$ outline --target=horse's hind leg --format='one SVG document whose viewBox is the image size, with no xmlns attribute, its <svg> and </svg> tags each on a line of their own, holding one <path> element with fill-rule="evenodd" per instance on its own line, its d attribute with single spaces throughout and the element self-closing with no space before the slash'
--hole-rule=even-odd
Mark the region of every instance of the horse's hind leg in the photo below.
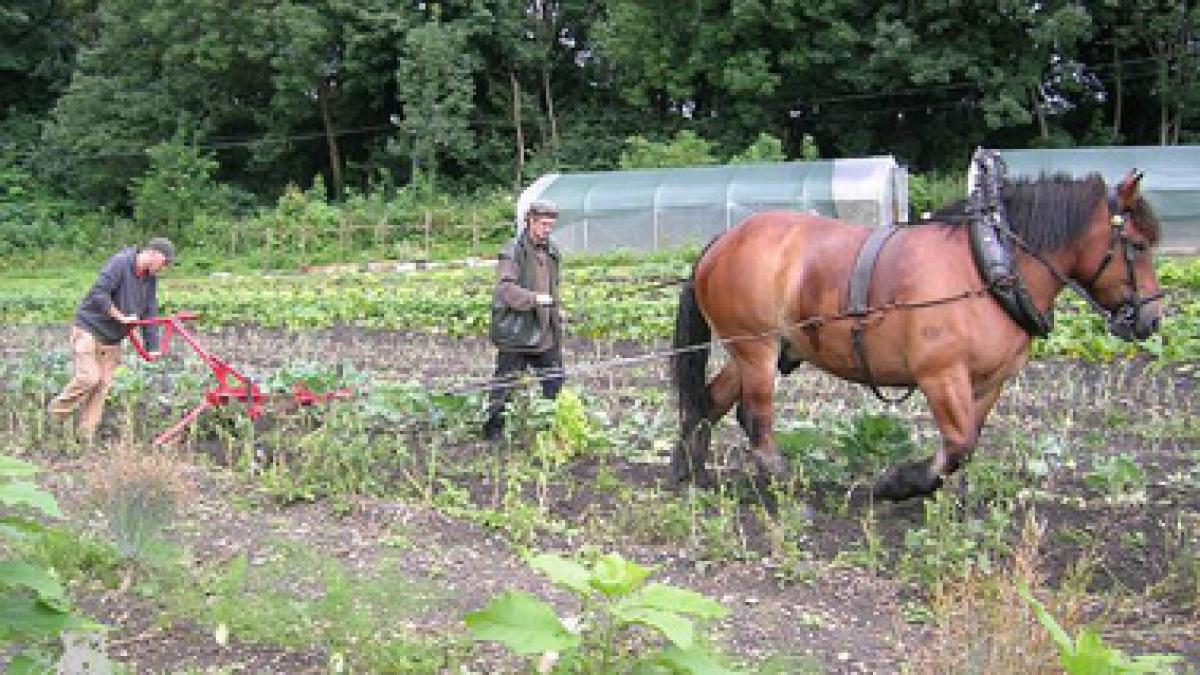
<svg viewBox="0 0 1200 675">
<path fill-rule="evenodd" d="M 781 339 L 780 344 L 780 350 L 777 362 L 777 369 L 780 375 L 787 377 L 800 365 L 805 362 L 798 359 L 792 358 L 789 353 L 789 345 L 786 339 Z M 742 430 L 746 433 L 748 437 L 751 435 L 750 418 L 744 404 L 739 402 L 736 411 L 736 418 Z"/>
<path fill-rule="evenodd" d="M 774 439 L 774 416 L 773 401 L 776 379 L 776 363 L 777 353 L 774 345 L 747 344 L 741 347 L 737 356 L 741 378 L 741 403 L 739 407 L 739 418 L 749 438 L 752 452 L 760 475 L 781 477 L 787 474 L 787 465 L 780 453 Z"/>
<path fill-rule="evenodd" d="M 672 456 L 673 472 L 677 481 L 682 483 L 689 479 L 699 486 L 706 487 L 712 484 L 711 476 L 706 467 L 710 452 L 711 440 L 711 429 L 729 410 L 740 395 L 740 379 L 736 362 L 730 360 L 706 387 L 711 405 L 706 419 L 688 420 L 685 424 L 685 437 Z"/>
</svg>

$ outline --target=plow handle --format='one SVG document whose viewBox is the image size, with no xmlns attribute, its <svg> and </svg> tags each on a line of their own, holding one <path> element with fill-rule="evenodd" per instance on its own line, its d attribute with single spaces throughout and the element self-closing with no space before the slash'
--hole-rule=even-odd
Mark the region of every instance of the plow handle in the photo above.
<svg viewBox="0 0 1200 675">
<path fill-rule="evenodd" d="M 154 362 L 159 357 L 152 357 L 146 349 L 142 340 L 138 334 L 138 329 L 144 326 L 162 326 L 162 334 L 160 338 L 160 355 L 166 354 L 168 350 L 172 333 L 179 333 L 185 340 L 189 337 L 180 322 L 198 319 L 198 314 L 194 312 L 180 312 L 176 314 L 146 319 L 139 319 L 126 324 L 129 328 L 128 336 L 136 352 L 147 362 Z"/>
</svg>

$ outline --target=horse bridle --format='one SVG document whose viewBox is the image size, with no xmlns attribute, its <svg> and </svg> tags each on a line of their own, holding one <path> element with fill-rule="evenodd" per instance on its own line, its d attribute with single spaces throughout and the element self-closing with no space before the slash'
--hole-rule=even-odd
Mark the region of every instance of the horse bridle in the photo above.
<svg viewBox="0 0 1200 675">
<path fill-rule="evenodd" d="M 1165 293 L 1161 291 L 1145 297 L 1140 296 L 1134 271 L 1133 260 L 1136 255 L 1146 250 L 1146 244 L 1131 238 L 1124 230 L 1132 210 L 1120 208 L 1115 189 L 1109 188 L 1108 206 L 1111 217 L 1111 234 L 1108 250 L 1086 285 L 1082 285 L 1067 277 L 1056 266 L 1030 247 L 1004 223 L 998 223 L 999 229 L 1023 250 L 1040 263 L 1061 283 L 1075 291 L 1099 314 L 1104 318 L 1110 330 L 1120 327 L 1131 329 L 1135 326 L 1138 314 L 1143 306 L 1163 298 Z M 1112 309 L 1102 305 L 1095 293 L 1095 284 L 1116 255 L 1117 245 L 1121 245 L 1126 268 L 1126 280 L 1130 293 Z"/>
<path fill-rule="evenodd" d="M 1147 245 L 1130 237 L 1125 230 L 1126 223 L 1131 219 L 1131 209 L 1121 209 L 1115 189 L 1109 189 L 1108 204 L 1111 217 L 1111 233 L 1109 246 L 1098 267 L 1084 287 L 1092 302 L 1103 309 L 1110 328 L 1120 326 L 1132 330 L 1136 322 L 1138 314 L 1143 306 L 1164 297 L 1163 290 L 1145 297 L 1140 296 L 1134 271 L 1134 257 L 1147 251 Z M 1096 297 L 1095 285 L 1115 256 L 1118 245 L 1120 245 L 1126 268 L 1126 282 L 1130 292 L 1114 309 L 1104 308 Z M 1142 174 L 1138 173 L 1133 180 L 1139 180 Z"/>
</svg>

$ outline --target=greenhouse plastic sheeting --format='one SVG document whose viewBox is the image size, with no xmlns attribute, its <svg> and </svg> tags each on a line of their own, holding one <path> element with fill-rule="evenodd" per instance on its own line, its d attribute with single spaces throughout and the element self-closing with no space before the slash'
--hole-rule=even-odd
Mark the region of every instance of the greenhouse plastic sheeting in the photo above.
<svg viewBox="0 0 1200 675">
<path fill-rule="evenodd" d="M 1165 250 L 1200 250 L 1200 145 L 1185 146 L 1156 146 L 1100 147 L 1053 150 L 1000 150 L 1011 176 L 1036 177 L 1042 174 L 1064 173 L 1076 177 L 1082 177 L 1093 172 L 1099 173 L 1109 186 L 1116 185 L 1132 168 L 1144 172 L 1140 190 L 1154 209 L 1162 224 L 1163 236 L 1161 248 Z"/>
<path fill-rule="evenodd" d="M 518 226 L 529 203 L 538 198 L 555 201 L 561 211 L 553 236 L 562 249 L 575 252 L 597 252 L 617 250 L 650 250 L 703 243 L 759 211 L 780 209 L 817 213 L 871 226 L 907 220 L 907 179 L 904 171 L 891 156 L 842 160 L 717 166 L 692 168 L 543 175 L 519 197 Z"/>
</svg>

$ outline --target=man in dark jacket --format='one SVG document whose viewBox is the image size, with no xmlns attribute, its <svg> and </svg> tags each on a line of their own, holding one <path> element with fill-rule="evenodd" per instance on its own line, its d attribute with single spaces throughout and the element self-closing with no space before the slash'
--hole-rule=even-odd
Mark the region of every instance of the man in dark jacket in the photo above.
<svg viewBox="0 0 1200 675">
<path fill-rule="evenodd" d="M 544 397 L 554 399 L 564 383 L 561 348 L 561 318 L 559 312 L 559 253 L 549 236 L 558 215 L 557 205 L 547 200 L 537 200 L 528 207 L 522 231 L 501 250 L 497 266 L 497 282 L 494 294 L 492 338 L 498 349 L 495 383 L 490 393 L 489 416 L 483 428 L 484 439 L 491 441 L 498 440 L 502 434 L 504 409 L 516 376 L 522 370 L 531 369 L 540 379 Z M 515 327 L 507 333 L 497 329 L 498 317 L 515 322 Z"/>
<path fill-rule="evenodd" d="M 153 238 L 144 248 L 127 248 L 112 256 L 102 268 L 97 279 L 78 307 L 70 331 L 70 346 L 73 354 L 74 372 L 72 379 L 61 393 L 50 402 L 49 411 L 54 418 L 64 420 L 78 407 L 82 408 L 78 428 L 82 439 L 91 441 L 102 416 L 105 399 L 120 359 L 120 344 L 129 333 L 131 321 L 157 316 L 157 273 L 174 261 L 175 253 L 172 243 L 164 238 Z M 159 331 L 155 326 L 143 326 L 143 341 L 151 356 L 158 356 Z"/>
</svg>

